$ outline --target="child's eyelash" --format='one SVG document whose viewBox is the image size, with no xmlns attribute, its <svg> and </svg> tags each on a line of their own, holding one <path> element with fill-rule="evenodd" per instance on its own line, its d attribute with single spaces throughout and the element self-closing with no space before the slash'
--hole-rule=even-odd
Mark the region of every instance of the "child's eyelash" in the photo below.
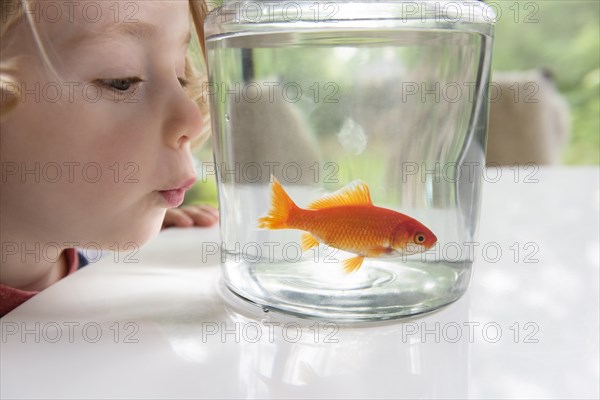
<svg viewBox="0 0 600 400">
<path fill-rule="evenodd" d="M 101 85 L 115 91 L 121 92 L 125 92 L 130 90 L 131 86 L 133 86 L 144 81 L 144 80 L 138 77 L 130 77 L 126 78 L 106 79 L 98 79 L 97 82 Z"/>
<path fill-rule="evenodd" d="M 185 88 L 189 85 L 189 81 L 187 79 L 183 78 L 179 77 L 181 78 L 178 78 L 178 80 L 180 84 L 183 87 L 181 88 Z"/>
<path fill-rule="evenodd" d="M 141 78 L 137 77 L 129 77 L 127 78 L 105 79 L 101 79 L 95 80 L 98 84 L 112 90 L 119 92 L 126 92 L 130 90 L 132 86 L 145 81 Z M 186 88 L 189 84 L 189 81 L 185 78 L 178 77 L 178 80 L 182 88 Z"/>
</svg>

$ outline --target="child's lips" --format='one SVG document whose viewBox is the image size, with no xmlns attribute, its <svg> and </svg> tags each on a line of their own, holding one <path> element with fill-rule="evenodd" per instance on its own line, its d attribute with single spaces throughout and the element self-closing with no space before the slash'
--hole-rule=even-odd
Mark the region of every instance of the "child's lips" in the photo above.
<svg viewBox="0 0 600 400">
<path fill-rule="evenodd" d="M 193 178 L 189 178 L 182 181 L 171 189 L 163 190 L 159 191 L 160 195 L 165 199 L 169 207 L 176 207 L 180 206 L 183 202 L 185 196 L 185 192 L 191 188 L 197 179 L 194 176 Z"/>
<path fill-rule="evenodd" d="M 168 205 L 172 208 L 180 206 L 183 202 L 185 194 L 185 190 L 181 189 L 173 190 L 161 191 L 159 192 L 161 196 L 165 199 Z"/>
</svg>

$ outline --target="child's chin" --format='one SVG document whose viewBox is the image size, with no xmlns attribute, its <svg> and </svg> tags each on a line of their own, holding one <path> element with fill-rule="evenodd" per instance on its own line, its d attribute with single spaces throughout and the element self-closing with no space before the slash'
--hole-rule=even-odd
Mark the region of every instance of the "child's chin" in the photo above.
<svg viewBox="0 0 600 400">
<path fill-rule="evenodd" d="M 132 230 L 119 234 L 120 240 L 115 240 L 122 249 L 123 250 L 131 249 L 133 245 L 138 248 L 144 245 L 156 237 L 160 231 L 164 217 L 163 217 L 150 221 L 145 221 L 145 223 L 132 223 Z"/>
<path fill-rule="evenodd" d="M 150 228 L 142 232 L 138 232 L 138 235 L 136 235 L 137 239 L 135 242 L 140 246 L 141 246 L 149 242 L 155 238 L 156 238 L 159 233 L 161 229 L 162 224 L 162 220 L 157 223 L 158 224 L 153 224 Z"/>
</svg>

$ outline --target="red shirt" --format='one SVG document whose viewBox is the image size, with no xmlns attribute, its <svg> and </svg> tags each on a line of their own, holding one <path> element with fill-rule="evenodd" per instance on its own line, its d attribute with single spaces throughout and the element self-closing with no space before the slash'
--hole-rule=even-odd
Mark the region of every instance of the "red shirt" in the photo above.
<svg viewBox="0 0 600 400">
<path fill-rule="evenodd" d="M 0 317 L 2 317 L 32 297 L 39 293 L 39 291 L 27 291 L 14 288 L 6 285 L 0 284 Z M 79 268 L 79 257 L 76 249 L 73 248 L 64 250 L 67 262 L 68 270 L 67 276 L 73 273 Z"/>
</svg>

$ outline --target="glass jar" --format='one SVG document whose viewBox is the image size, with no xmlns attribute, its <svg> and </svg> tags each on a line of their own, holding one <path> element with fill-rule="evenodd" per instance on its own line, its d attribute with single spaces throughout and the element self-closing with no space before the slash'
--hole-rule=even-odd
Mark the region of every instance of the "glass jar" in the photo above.
<svg viewBox="0 0 600 400">
<path fill-rule="evenodd" d="M 382 320 L 429 312 L 457 300 L 467 290 L 477 249 L 475 243 L 480 204 L 480 182 L 485 160 L 488 109 L 487 98 L 495 13 L 483 3 L 472 1 L 301 1 L 272 1 L 227 1 L 208 16 L 205 24 L 209 81 L 206 90 L 210 98 L 215 162 L 219 196 L 223 280 L 234 293 L 264 308 L 315 318 L 342 321 Z M 337 190 L 340 196 L 314 203 Z"/>
</svg>

